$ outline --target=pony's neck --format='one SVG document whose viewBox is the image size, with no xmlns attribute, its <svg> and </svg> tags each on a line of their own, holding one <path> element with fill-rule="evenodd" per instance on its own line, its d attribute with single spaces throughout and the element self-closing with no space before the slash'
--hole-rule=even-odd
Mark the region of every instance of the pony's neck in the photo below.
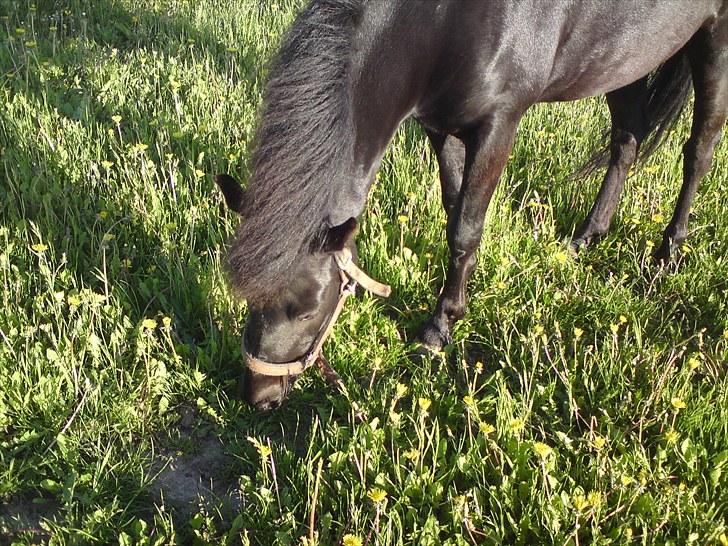
<svg viewBox="0 0 728 546">
<path fill-rule="evenodd" d="M 351 135 L 351 154 L 347 165 L 342 168 L 341 191 L 336 194 L 330 213 L 331 225 L 338 225 L 352 217 L 358 217 L 364 210 L 371 185 L 387 147 L 400 124 L 414 111 L 420 98 L 419 93 L 428 68 L 420 66 L 419 73 L 415 74 L 410 68 L 414 63 L 407 63 L 405 58 L 413 53 L 412 48 L 400 47 L 397 27 L 390 28 L 387 18 L 391 16 L 385 8 L 384 3 L 375 2 L 366 5 L 359 24 L 355 30 L 348 74 Z M 386 40 L 382 35 L 383 31 L 395 35 Z M 403 70 L 391 70 L 392 66 L 402 66 Z"/>
</svg>

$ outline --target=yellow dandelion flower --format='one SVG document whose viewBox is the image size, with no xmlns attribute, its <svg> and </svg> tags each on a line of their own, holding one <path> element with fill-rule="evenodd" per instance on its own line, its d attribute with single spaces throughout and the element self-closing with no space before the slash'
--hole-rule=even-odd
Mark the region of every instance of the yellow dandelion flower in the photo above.
<svg viewBox="0 0 728 546">
<path fill-rule="evenodd" d="M 698 357 L 694 355 L 688 360 L 688 365 L 691 371 L 693 371 L 699 367 L 700 367 L 701 363 L 699 358 Z"/>
<path fill-rule="evenodd" d="M 522 430 L 524 427 L 524 423 L 521 419 L 515 418 L 510 421 L 509 426 L 510 430 L 514 432 Z"/>
<path fill-rule="evenodd" d="M 627 317 L 624 315 L 620 315 L 619 318 L 619 322 L 622 324 L 626 324 L 628 321 Z"/>
<path fill-rule="evenodd" d="M 157 327 L 157 323 L 155 319 L 147 318 L 142 321 L 142 328 L 146 330 L 151 330 Z"/>
<path fill-rule="evenodd" d="M 105 235 L 104 233 L 103 240 L 105 242 L 109 242 L 115 240 L 116 236 L 114 234 L 110 233 L 106 233 Z"/>
<path fill-rule="evenodd" d="M 475 372 L 477 374 L 478 374 L 482 373 L 484 368 L 484 364 L 480 361 L 477 361 L 474 366 Z"/>
<path fill-rule="evenodd" d="M 587 502 L 592 506 L 596 508 L 601 504 L 602 500 L 602 496 L 601 492 L 597 491 L 590 491 L 587 495 Z"/>
<path fill-rule="evenodd" d="M 102 160 L 104 161 L 101 161 L 101 165 L 105 170 L 109 170 L 114 166 L 114 162 L 106 160 Z"/>
<path fill-rule="evenodd" d="M 544 459 L 550 456 L 553 452 L 552 448 L 546 444 L 541 442 L 536 442 L 533 446 L 533 450 L 535 454 L 539 456 L 540 458 Z"/>
<path fill-rule="evenodd" d="M 664 216 L 660 213 L 655 213 L 651 216 L 651 220 L 656 223 L 662 223 L 664 220 Z"/>
<path fill-rule="evenodd" d="M 726 328 L 723 332 L 722 337 L 727 340 L 728 340 L 728 328 Z"/>
<path fill-rule="evenodd" d="M 581 338 L 584 332 L 581 328 L 575 327 L 573 331 L 574 338 L 577 339 Z"/>
<path fill-rule="evenodd" d="M 721 546 L 728 546 L 728 536 L 724 533 L 723 533 L 719 536 L 719 540 L 721 544 Z"/>
<path fill-rule="evenodd" d="M 487 436 L 488 435 L 492 433 L 496 430 L 494 426 L 489 423 L 485 422 L 480 422 L 479 427 L 480 432 Z"/>
<path fill-rule="evenodd" d="M 74 295 L 68 295 L 67 297 L 67 301 L 69 305 L 74 306 L 79 306 L 81 303 L 81 299 L 78 297 Z"/>
<path fill-rule="evenodd" d="M 575 509 L 581 511 L 589 507 L 589 502 L 585 496 L 580 493 L 576 493 L 578 494 L 573 495 L 571 500 L 573 505 Z"/>
<path fill-rule="evenodd" d="M 672 398 L 671 399 L 671 404 L 675 410 L 680 411 L 678 410 L 684 409 L 686 408 L 686 404 L 683 400 L 678 397 L 674 397 Z"/>
<path fill-rule="evenodd" d="M 533 330 L 535 335 L 538 336 L 542 335 L 544 333 L 544 329 L 542 325 L 538 324 L 534 326 Z"/>
<path fill-rule="evenodd" d="M 673 429 L 669 429 L 665 434 L 664 437 L 668 444 L 671 444 L 676 443 L 679 438 L 679 434 Z"/>
<path fill-rule="evenodd" d="M 29 41 L 24 42 L 25 47 L 29 49 L 33 49 L 37 46 L 37 42 L 33 40 L 29 40 Z"/>
<path fill-rule="evenodd" d="M 564 252 L 556 252 L 558 253 L 554 254 L 554 259 L 561 265 L 565 265 L 568 260 L 568 254 Z"/>
<path fill-rule="evenodd" d="M 172 320 L 170 317 L 166 316 L 164 318 L 163 316 L 162 322 L 165 328 L 169 328 L 171 324 Z"/>
<path fill-rule="evenodd" d="M 401 224 L 406 224 L 409 220 L 408 216 L 404 215 L 399 215 L 398 218 L 398 222 Z"/>
<path fill-rule="evenodd" d="M 397 383 L 396 388 L 396 398 L 401 398 L 407 394 L 408 390 L 408 386 L 402 383 Z"/>
<path fill-rule="evenodd" d="M 425 412 L 427 412 L 431 406 L 432 403 L 430 399 L 420 397 L 418 400 L 418 405 L 420 409 L 420 411 Z"/>
<path fill-rule="evenodd" d="M 40 243 L 39 244 L 35 244 L 31 246 L 31 249 L 39 253 L 40 253 L 44 252 L 48 250 L 48 246 L 44 244 Z"/>
<path fill-rule="evenodd" d="M 467 395 L 463 397 L 463 401 L 466 406 L 471 407 L 475 406 L 475 400 L 473 396 Z"/>
<path fill-rule="evenodd" d="M 408 450 L 403 453 L 404 457 L 413 462 L 415 462 L 419 459 L 420 455 L 420 454 L 419 450 L 413 448 Z"/>
<path fill-rule="evenodd" d="M 342 546 L 362 546 L 362 539 L 355 535 L 351 534 L 345 534 L 342 540 Z"/>
<path fill-rule="evenodd" d="M 507 287 L 506 283 L 502 281 L 499 281 L 496 286 L 500 290 L 505 290 Z"/>
<path fill-rule="evenodd" d="M 112 115 L 111 118 L 113 122 L 117 125 L 119 125 L 120 124 L 122 120 L 122 116 L 118 115 Z"/>
<path fill-rule="evenodd" d="M 97 216 L 99 219 L 104 220 L 108 218 L 108 211 L 104 210 L 100 210 Z"/>
<path fill-rule="evenodd" d="M 624 474 L 623 473 L 620 477 L 620 483 L 625 487 L 631 484 L 634 480 L 631 476 Z"/>
<path fill-rule="evenodd" d="M 205 173 L 202 171 L 198 169 L 197 168 L 194 172 L 197 179 L 202 178 L 205 176 Z"/>
<path fill-rule="evenodd" d="M 607 442 L 605 438 L 601 436 L 597 435 L 595 435 L 595 437 L 592 443 L 592 444 L 596 450 L 601 450 L 605 446 Z"/>
<path fill-rule="evenodd" d="M 610 327 L 610 331 L 614 334 L 616 335 L 618 333 L 619 327 L 617 324 L 611 324 Z"/>
<path fill-rule="evenodd" d="M 380 504 L 386 499 L 387 495 L 386 491 L 379 488 L 374 488 L 369 490 L 367 494 L 368 498 L 376 504 Z"/>
</svg>

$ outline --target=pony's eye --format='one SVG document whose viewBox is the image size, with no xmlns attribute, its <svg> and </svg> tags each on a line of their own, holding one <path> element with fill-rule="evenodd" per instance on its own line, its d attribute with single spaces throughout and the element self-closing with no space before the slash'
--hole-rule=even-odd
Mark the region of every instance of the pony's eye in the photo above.
<svg viewBox="0 0 728 546">
<path fill-rule="evenodd" d="M 314 316 L 312 313 L 307 313 L 298 316 L 297 319 L 302 322 L 305 321 L 311 320 Z"/>
</svg>

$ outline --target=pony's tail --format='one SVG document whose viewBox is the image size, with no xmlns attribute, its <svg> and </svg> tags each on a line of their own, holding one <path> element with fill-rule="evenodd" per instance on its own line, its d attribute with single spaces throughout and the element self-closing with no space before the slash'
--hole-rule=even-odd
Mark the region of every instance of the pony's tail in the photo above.
<svg viewBox="0 0 728 546">
<path fill-rule="evenodd" d="M 647 88 L 643 97 L 645 123 L 645 136 L 641 144 L 637 161 L 644 162 L 659 148 L 670 131 L 677 123 L 683 110 L 689 99 L 692 86 L 692 81 L 689 61 L 685 52 L 681 50 L 656 69 L 648 78 Z M 608 164 L 610 156 L 609 130 L 603 134 L 600 147 L 575 174 L 590 174 L 595 170 Z"/>
</svg>

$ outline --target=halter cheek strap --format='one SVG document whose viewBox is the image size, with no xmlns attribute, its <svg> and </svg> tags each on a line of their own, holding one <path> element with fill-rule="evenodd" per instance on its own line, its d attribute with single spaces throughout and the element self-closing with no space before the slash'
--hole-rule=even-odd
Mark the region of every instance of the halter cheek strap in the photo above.
<svg viewBox="0 0 728 546">
<path fill-rule="evenodd" d="M 373 294 L 383 297 L 389 296 L 391 292 L 391 287 L 385 284 L 380 283 L 370 277 L 355 264 L 350 250 L 346 248 L 335 253 L 334 258 L 338 268 L 341 279 L 341 284 L 339 298 L 336 306 L 325 326 L 318 334 L 308 352 L 301 358 L 286 363 L 273 363 L 262 360 L 250 354 L 243 345 L 243 352 L 247 366 L 251 371 L 265 376 L 284 377 L 299 375 L 314 364 L 318 363 L 327 379 L 336 382 L 341 382 L 337 374 L 325 360 L 321 352 L 324 343 L 333 331 L 333 327 L 349 296 L 354 295 L 357 284 Z"/>
</svg>

